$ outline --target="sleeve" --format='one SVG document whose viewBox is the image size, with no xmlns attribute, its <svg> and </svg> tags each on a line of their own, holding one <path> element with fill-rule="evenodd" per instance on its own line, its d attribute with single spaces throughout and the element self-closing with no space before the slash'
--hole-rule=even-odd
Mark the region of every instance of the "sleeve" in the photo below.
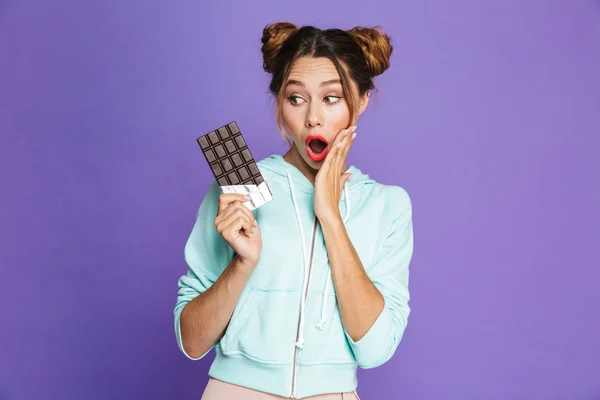
<svg viewBox="0 0 600 400">
<path fill-rule="evenodd" d="M 376 261 L 366 272 L 374 284 L 381 293 L 385 301 L 383 310 L 365 335 L 356 342 L 345 332 L 349 343 L 360 367 L 364 369 L 373 368 L 381 365 L 390 359 L 398 347 L 406 327 L 410 310 L 408 303 L 409 299 L 409 265 L 413 251 L 412 209 L 410 198 L 404 190 L 402 204 Z"/>
<path fill-rule="evenodd" d="M 191 360 L 198 360 L 204 357 L 212 348 L 198 358 L 194 358 L 185 352 L 182 342 L 181 335 L 180 317 L 183 309 L 189 302 L 209 288 L 215 282 L 222 272 L 229 264 L 234 254 L 233 250 L 217 231 L 214 225 L 214 220 L 217 214 L 220 191 L 217 181 L 213 181 L 209 187 L 205 196 L 199 208 L 194 226 L 184 248 L 184 256 L 188 266 L 187 273 L 179 278 L 178 285 L 178 294 L 174 312 L 174 322 L 176 338 L 180 350 Z"/>
</svg>

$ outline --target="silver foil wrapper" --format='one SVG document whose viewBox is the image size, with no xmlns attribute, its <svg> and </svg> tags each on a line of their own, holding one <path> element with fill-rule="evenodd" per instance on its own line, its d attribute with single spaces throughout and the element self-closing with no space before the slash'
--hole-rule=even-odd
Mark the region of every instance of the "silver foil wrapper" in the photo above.
<svg viewBox="0 0 600 400">
<path fill-rule="evenodd" d="M 221 193 L 233 193 L 246 195 L 252 198 L 251 200 L 244 203 L 250 210 L 254 210 L 274 199 L 272 193 L 266 181 L 264 181 L 258 185 L 253 184 L 241 185 L 234 185 L 220 186 Z"/>
</svg>

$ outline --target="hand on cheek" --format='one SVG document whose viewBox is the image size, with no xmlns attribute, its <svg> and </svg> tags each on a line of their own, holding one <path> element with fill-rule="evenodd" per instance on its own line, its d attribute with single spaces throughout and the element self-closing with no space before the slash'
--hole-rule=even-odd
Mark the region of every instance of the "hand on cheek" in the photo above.
<svg viewBox="0 0 600 400">
<path fill-rule="evenodd" d="M 345 173 L 345 164 L 348 153 L 356 137 L 356 126 L 352 126 L 339 132 L 331 146 L 322 166 L 315 178 L 315 184 L 314 207 L 317 218 L 321 221 L 325 221 L 329 219 L 339 217 L 339 202 L 341 197 L 343 186 L 350 177 L 350 174 Z"/>
</svg>

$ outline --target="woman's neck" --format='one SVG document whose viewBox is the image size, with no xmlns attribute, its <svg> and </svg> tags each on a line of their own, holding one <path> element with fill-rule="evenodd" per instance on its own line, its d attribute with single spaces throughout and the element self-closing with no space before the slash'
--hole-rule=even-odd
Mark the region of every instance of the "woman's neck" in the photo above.
<svg viewBox="0 0 600 400">
<path fill-rule="evenodd" d="M 283 155 L 283 159 L 290 164 L 295 167 L 308 179 L 310 183 L 314 186 L 316 175 L 318 171 L 309 166 L 300 155 L 296 148 L 293 144 L 290 149 L 287 153 Z"/>
</svg>

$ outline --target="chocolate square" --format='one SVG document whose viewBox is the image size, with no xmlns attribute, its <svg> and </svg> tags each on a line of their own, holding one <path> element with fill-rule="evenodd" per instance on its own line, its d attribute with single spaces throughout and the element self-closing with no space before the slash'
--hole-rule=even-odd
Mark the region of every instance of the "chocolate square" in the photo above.
<svg viewBox="0 0 600 400">
<path fill-rule="evenodd" d="M 233 168 L 233 166 L 230 160 L 228 159 L 223 159 L 221 162 L 221 164 L 223 168 L 224 171 L 227 172 L 231 171 Z"/>
<path fill-rule="evenodd" d="M 231 154 L 237 151 L 238 150 L 235 144 L 232 140 L 227 140 L 224 144 L 229 154 Z"/>
<path fill-rule="evenodd" d="M 231 159 L 234 164 L 236 168 L 241 166 L 245 162 L 243 162 L 239 153 L 238 153 L 231 155 Z"/>
<path fill-rule="evenodd" d="M 223 139 L 227 139 L 229 137 L 229 133 L 226 127 L 222 127 L 218 129 L 219 134 L 222 140 Z"/>
</svg>

